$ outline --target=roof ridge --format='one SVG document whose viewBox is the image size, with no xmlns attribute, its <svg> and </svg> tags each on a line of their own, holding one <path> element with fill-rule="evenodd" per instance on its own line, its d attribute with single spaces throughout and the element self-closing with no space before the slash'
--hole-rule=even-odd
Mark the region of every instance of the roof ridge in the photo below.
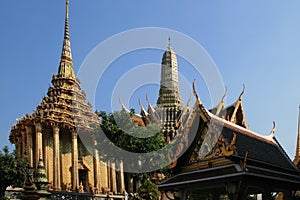
<svg viewBox="0 0 300 200">
<path fill-rule="evenodd" d="M 227 124 L 227 128 L 233 128 L 240 132 L 241 133 L 250 136 L 254 136 L 256 138 L 272 144 L 277 145 L 279 144 L 274 139 L 274 138 L 269 136 L 265 136 L 250 130 L 238 125 L 226 120 L 219 117 L 213 114 L 208 110 L 207 111 L 207 112 L 211 118 L 211 119 L 224 124 L 225 127 Z"/>
</svg>

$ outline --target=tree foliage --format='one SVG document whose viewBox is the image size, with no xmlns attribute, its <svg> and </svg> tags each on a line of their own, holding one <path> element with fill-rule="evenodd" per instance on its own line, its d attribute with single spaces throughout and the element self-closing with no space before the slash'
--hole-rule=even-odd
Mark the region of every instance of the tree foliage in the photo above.
<svg viewBox="0 0 300 200">
<path fill-rule="evenodd" d="M 1 150 L 0 153 L 0 197 L 3 197 L 6 189 L 8 186 L 17 187 L 22 187 L 24 183 L 26 175 L 26 172 L 27 162 L 22 159 L 17 152 L 18 151 L 12 151 L 14 152 L 10 153 L 8 148 L 6 145 L 3 149 L 3 153 Z"/>
<path fill-rule="evenodd" d="M 145 191 L 149 191 L 155 195 L 159 192 L 156 186 L 150 181 L 154 173 L 166 173 L 167 169 L 165 167 L 163 162 L 151 162 L 154 160 L 165 160 L 168 158 L 162 157 L 165 155 L 156 154 L 156 151 L 165 147 L 166 143 L 163 134 L 160 129 L 158 124 L 149 124 L 145 127 L 139 125 L 132 120 L 132 116 L 136 117 L 135 112 L 132 108 L 130 113 L 122 111 L 108 114 L 105 112 L 96 112 L 100 118 L 101 122 L 100 128 L 102 133 L 104 133 L 105 137 L 100 137 L 101 134 L 96 134 L 97 139 L 99 147 L 98 149 L 102 158 L 108 160 L 114 157 L 118 152 L 111 150 L 108 144 L 114 145 L 123 150 L 133 153 L 140 153 L 141 156 L 137 161 L 129 157 L 121 158 L 125 160 L 124 165 L 129 165 L 131 169 L 135 168 L 136 169 L 140 163 L 138 161 L 142 162 L 141 166 L 150 169 L 161 169 L 154 172 L 142 173 L 127 173 L 127 175 L 133 178 L 135 182 L 139 182 L 143 183 L 143 187 L 140 188 L 139 195 L 143 196 Z M 151 156 L 149 158 L 144 154 L 151 152 Z M 157 199 L 150 197 L 148 198 L 141 197 L 144 199 Z"/>
<path fill-rule="evenodd" d="M 101 124 L 100 127 L 103 132 L 107 138 L 110 142 L 124 150 L 135 153 L 145 153 L 155 151 L 162 148 L 166 143 L 164 142 L 163 135 L 160 130 L 157 124 L 150 124 L 146 127 L 136 125 L 131 119 L 130 115 L 124 111 L 107 114 L 106 112 L 102 111 L 100 112 L 96 112 L 99 116 L 101 120 Z M 129 113 L 134 114 L 134 110 Z"/>
<path fill-rule="evenodd" d="M 158 200 L 160 196 L 160 193 L 156 185 L 149 180 L 147 178 L 142 184 L 138 191 L 139 196 L 138 197 L 139 200 Z"/>
</svg>

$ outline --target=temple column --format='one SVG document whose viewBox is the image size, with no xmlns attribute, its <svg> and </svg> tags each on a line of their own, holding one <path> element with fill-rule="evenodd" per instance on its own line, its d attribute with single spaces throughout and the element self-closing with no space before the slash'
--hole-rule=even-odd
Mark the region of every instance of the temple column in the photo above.
<svg viewBox="0 0 300 200">
<path fill-rule="evenodd" d="M 94 140 L 94 153 L 93 151 L 94 157 L 94 187 L 96 187 L 99 191 L 101 187 L 100 186 L 100 180 L 99 165 L 99 154 L 97 148 L 97 142 L 98 141 Z"/>
<path fill-rule="evenodd" d="M 110 163 L 112 162 L 108 161 L 106 162 L 107 170 L 107 186 L 111 191 L 111 164 Z"/>
<path fill-rule="evenodd" d="M 48 162 L 49 164 L 48 159 L 48 154 L 49 146 L 48 142 L 49 138 L 48 140 L 48 135 L 44 135 L 46 134 L 44 132 L 43 143 L 43 147 L 44 145 L 43 151 L 44 149 L 43 153 L 44 157 L 43 158 L 44 165 L 47 176 L 48 178 L 49 176 L 49 171 L 48 168 L 49 170 Z"/>
<path fill-rule="evenodd" d="M 60 147 L 59 142 L 60 144 L 59 137 L 59 128 L 58 126 L 54 126 L 53 129 L 53 143 L 54 141 L 53 155 L 54 159 L 53 160 L 53 176 L 54 174 L 53 181 L 53 189 L 57 191 L 59 191 L 61 190 L 60 177 Z"/>
<path fill-rule="evenodd" d="M 128 193 L 133 193 L 133 178 L 131 174 L 129 173 L 128 172 L 126 177 L 127 177 L 128 191 Z"/>
<path fill-rule="evenodd" d="M 16 137 L 18 138 L 15 140 L 16 149 L 19 155 L 21 155 L 21 149 L 22 139 L 20 137 Z"/>
<path fill-rule="evenodd" d="M 21 152 L 19 152 L 21 157 L 24 158 L 26 150 L 26 145 L 27 141 L 26 136 L 26 131 L 21 131 L 22 136 L 21 145 L 22 145 Z"/>
<path fill-rule="evenodd" d="M 116 178 L 116 170 L 115 161 L 111 161 L 110 164 L 111 168 L 110 166 L 111 170 L 111 190 L 113 193 L 117 193 L 117 189 Z"/>
<path fill-rule="evenodd" d="M 76 130 L 72 131 L 72 190 L 75 191 L 76 191 L 79 185 L 79 181 L 78 166 L 78 143 L 77 138 L 78 136 Z"/>
<path fill-rule="evenodd" d="M 119 179 L 120 189 L 120 193 L 123 193 L 125 190 L 125 184 L 124 175 L 123 162 L 121 159 L 119 162 L 119 173 L 120 181 Z"/>
<path fill-rule="evenodd" d="M 34 138 L 36 138 L 35 143 L 35 168 L 37 168 L 39 159 L 39 155 L 40 153 L 42 154 L 42 148 L 43 150 L 42 145 L 42 125 L 40 123 L 36 123 L 38 124 L 35 124 L 36 137 Z M 42 156 L 44 155 L 40 155 Z"/>
<path fill-rule="evenodd" d="M 28 158 L 28 162 L 31 167 L 33 167 L 33 157 L 32 154 L 33 156 L 32 144 L 33 146 L 32 142 L 33 144 L 32 139 L 32 128 L 28 126 L 25 126 L 27 137 L 26 135 L 27 143 L 27 150 Z"/>
<path fill-rule="evenodd" d="M 166 121 L 169 121 L 169 109 L 167 107 L 166 112 Z"/>
<path fill-rule="evenodd" d="M 171 121 L 175 121 L 175 108 L 171 108 L 171 114 L 170 112 L 171 117 Z"/>
</svg>

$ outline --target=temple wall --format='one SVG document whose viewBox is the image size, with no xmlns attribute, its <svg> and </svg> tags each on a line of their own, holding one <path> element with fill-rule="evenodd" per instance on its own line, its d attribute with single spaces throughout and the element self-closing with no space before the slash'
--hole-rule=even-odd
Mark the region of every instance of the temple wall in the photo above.
<svg viewBox="0 0 300 200">
<path fill-rule="evenodd" d="M 49 182 L 52 183 L 53 183 L 54 179 L 53 181 L 53 159 L 54 161 L 53 152 L 53 137 L 49 137 L 46 139 L 48 139 L 47 156 L 47 177 Z"/>
<path fill-rule="evenodd" d="M 70 183 L 72 183 L 71 166 L 72 168 L 72 146 L 71 137 L 70 133 L 64 133 L 60 135 L 61 147 L 61 176 L 62 178 L 61 183 L 63 187 Z"/>
<path fill-rule="evenodd" d="M 88 172 L 88 178 L 89 184 L 90 186 L 94 186 L 94 173 L 93 160 L 93 156 L 89 154 L 83 157 L 83 163 L 85 164 L 89 171 Z"/>
<path fill-rule="evenodd" d="M 105 162 L 99 161 L 100 164 L 99 165 L 100 171 L 99 169 L 100 177 L 100 183 L 101 187 L 105 188 L 108 188 L 109 187 L 108 182 L 107 166 L 107 164 Z M 100 188 L 100 189 L 101 190 L 103 188 Z"/>
<path fill-rule="evenodd" d="M 72 138 L 68 130 L 60 130 L 59 137 L 59 142 L 60 160 L 58 169 L 54 169 L 54 145 L 53 130 L 47 129 L 43 130 L 42 137 L 42 152 L 47 178 L 50 183 L 50 187 L 54 187 L 54 172 L 59 169 L 60 175 L 59 175 L 61 190 L 65 190 L 67 185 L 72 183 Z M 82 158 L 82 167 L 88 170 L 87 176 L 89 188 L 85 186 L 84 190 L 86 191 L 93 192 L 89 189 L 95 189 L 95 176 L 94 164 L 95 160 L 93 155 L 87 150 L 80 140 L 78 140 L 78 153 L 79 158 Z M 110 180 L 111 175 L 111 171 L 108 171 L 108 167 L 106 162 L 103 162 L 99 157 L 98 164 L 98 170 L 96 170 L 98 174 L 100 186 L 99 190 L 100 194 L 103 190 L 103 188 L 112 190 L 112 186 L 110 182 L 115 180 Z M 32 138 L 32 146 L 33 156 L 32 154 L 33 162 L 37 154 L 36 147 L 36 135 L 33 131 Z M 24 137 L 20 137 L 21 142 L 27 142 L 27 139 Z M 119 188 L 120 183 L 115 183 Z M 19 144 L 17 142 L 16 146 Z"/>
</svg>

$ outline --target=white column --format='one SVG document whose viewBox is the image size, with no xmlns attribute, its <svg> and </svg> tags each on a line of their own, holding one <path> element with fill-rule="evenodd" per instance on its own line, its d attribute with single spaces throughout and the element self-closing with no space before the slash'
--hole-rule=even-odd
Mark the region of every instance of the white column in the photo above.
<svg viewBox="0 0 300 200">
<path fill-rule="evenodd" d="M 119 173 L 120 181 L 119 179 L 120 184 L 119 182 L 120 186 L 120 193 L 123 193 L 125 190 L 125 184 L 124 175 L 123 162 L 121 159 L 119 162 Z"/>
<path fill-rule="evenodd" d="M 117 193 L 117 190 L 116 177 L 115 161 L 111 161 L 110 163 L 111 167 L 111 190 L 113 193 Z"/>
<path fill-rule="evenodd" d="M 32 144 L 33 146 L 32 142 L 33 144 L 32 139 L 32 128 L 28 126 L 25 126 L 27 137 L 26 136 L 27 142 L 27 150 L 28 158 L 28 162 L 31 167 L 33 167 L 33 155 Z"/>
<path fill-rule="evenodd" d="M 44 146 L 43 151 L 44 149 L 43 156 L 43 160 L 47 177 L 49 177 L 49 169 L 48 162 L 49 164 L 48 159 L 48 158 L 49 142 L 48 144 L 49 138 L 48 140 L 49 136 L 44 134 L 43 139 L 43 144 Z"/>
<path fill-rule="evenodd" d="M 107 170 L 107 185 L 110 190 L 111 190 L 111 164 L 110 163 L 112 162 L 108 161 L 106 162 Z"/>
<path fill-rule="evenodd" d="M 127 179 L 128 189 L 128 193 L 133 193 L 133 178 L 131 174 L 128 174 Z"/>
<path fill-rule="evenodd" d="M 43 156 L 42 153 L 43 153 L 42 150 L 43 149 L 42 146 L 42 125 L 40 123 L 36 123 L 38 124 L 35 124 L 36 137 L 34 138 L 36 139 L 35 142 L 35 168 L 37 168 L 39 159 L 39 154 L 40 152 L 42 157 Z"/>
<path fill-rule="evenodd" d="M 94 187 L 98 188 L 99 191 L 101 187 L 100 186 L 100 180 L 99 165 L 99 154 L 97 148 L 97 142 L 98 141 L 94 140 L 94 153 L 93 151 L 94 155 Z"/>
<path fill-rule="evenodd" d="M 53 158 L 54 156 L 53 163 L 53 167 L 54 173 L 53 171 L 54 176 L 53 187 L 54 190 L 59 191 L 61 190 L 60 177 L 60 147 L 59 142 L 60 144 L 59 137 L 59 128 L 58 126 L 54 126 L 53 129 L 54 146 L 53 151 Z"/>
<path fill-rule="evenodd" d="M 26 131 L 21 131 L 22 137 L 21 141 L 22 149 L 21 147 L 21 152 L 19 152 L 21 157 L 24 158 L 25 154 L 26 145 L 27 141 L 26 136 Z"/>
<path fill-rule="evenodd" d="M 21 137 L 17 137 L 17 139 L 15 141 L 16 151 L 17 149 L 18 154 L 22 155 L 21 154 L 21 140 L 22 142 Z"/>
<path fill-rule="evenodd" d="M 77 136 L 78 136 L 76 131 L 72 131 L 72 187 L 73 191 L 76 191 L 79 185 L 79 181 L 78 166 L 78 145 Z"/>
</svg>

